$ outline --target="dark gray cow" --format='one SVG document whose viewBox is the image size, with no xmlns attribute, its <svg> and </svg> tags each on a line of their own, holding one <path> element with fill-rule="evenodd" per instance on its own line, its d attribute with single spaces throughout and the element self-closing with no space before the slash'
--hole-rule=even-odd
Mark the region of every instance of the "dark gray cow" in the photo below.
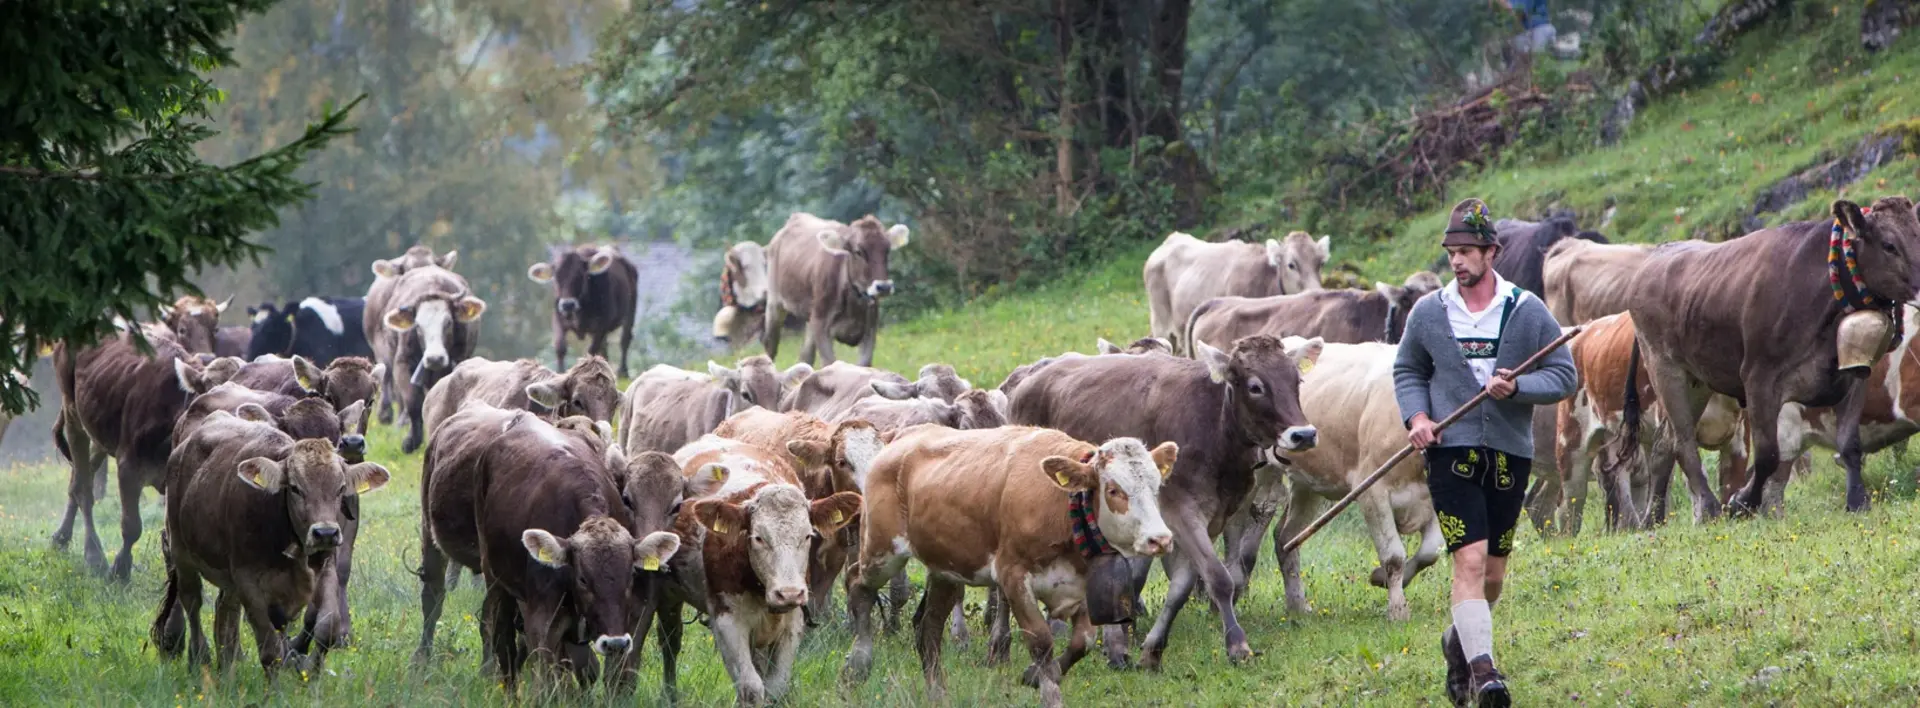
<svg viewBox="0 0 1920 708">
<path fill-rule="evenodd" d="M 1514 219 L 1500 219 L 1494 225 L 1501 247 L 1493 265 L 1496 272 L 1510 281 L 1542 298 L 1546 296 L 1546 283 L 1543 273 L 1543 265 L 1547 252 L 1560 241 L 1574 239 L 1606 244 L 1609 240 L 1597 232 L 1579 230 L 1571 218 L 1560 216 L 1541 222 L 1531 222 Z"/>
<path fill-rule="evenodd" d="M 555 290 L 553 323 L 556 369 L 566 370 L 567 340 L 569 333 L 589 339 L 589 355 L 606 357 L 606 339 L 616 329 L 620 330 L 621 355 L 618 376 L 629 377 L 628 361 L 635 316 L 638 274 L 636 266 L 613 246 L 597 247 L 584 245 L 571 249 L 556 249 L 548 262 L 534 263 L 528 270 L 529 277 L 537 283 L 551 283 Z"/>
<path fill-rule="evenodd" d="M 902 223 L 885 228 L 872 214 L 847 224 L 796 211 L 765 247 L 769 270 L 769 291 L 762 336 L 763 347 L 770 357 L 777 357 L 786 312 L 801 313 L 807 317 L 806 335 L 799 360 L 812 366 L 817 351 L 827 365 L 837 361 L 832 348 L 835 339 L 859 346 L 861 366 L 871 366 L 877 334 L 880 300 L 895 290 L 887 268 L 891 250 L 908 245 L 909 229 Z"/>
</svg>

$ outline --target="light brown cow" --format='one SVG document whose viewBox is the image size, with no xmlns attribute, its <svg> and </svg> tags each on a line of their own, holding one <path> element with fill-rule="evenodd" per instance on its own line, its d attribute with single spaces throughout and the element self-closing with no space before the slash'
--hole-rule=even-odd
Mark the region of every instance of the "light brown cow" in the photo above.
<svg viewBox="0 0 1920 708">
<path fill-rule="evenodd" d="M 792 611 L 808 604 L 807 569 L 812 538 L 831 536 L 861 511 L 861 494 L 845 492 L 809 502 L 795 470 L 779 454 L 751 444 L 708 435 L 674 454 L 694 489 L 673 527 L 690 551 L 676 555 L 672 564 L 674 588 L 660 605 L 667 622 L 675 622 L 683 602 L 708 615 L 714 643 L 735 686 L 737 703 L 750 706 L 780 700 L 790 686 L 791 672 L 805 626 L 803 614 Z M 662 637 L 662 650 L 669 658 L 678 654 L 677 638 Z"/>
<path fill-rule="evenodd" d="M 392 343 L 387 340 L 385 316 L 399 278 L 410 270 L 432 266 L 452 271 L 457 261 L 457 251 L 450 251 L 443 255 L 435 255 L 432 248 L 422 245 L 414 245 L 398 258 L 372 261 L 371 269 L 375 277 L 365 297 L 362 318 L 363 334 L 373 352 L 375 362 L 389 362 L 393 359 Z M 396 374 L 389 366 L 386 372 L 389 376 L 379 379 L 381 395 L 376 407 L 380 424 L 391 424 L 393 420 L 390 406 L 394 389 L 392 377 Z M 401 374 L 411 376 L 410 371 Z"/>
<path fill-rule="evenodd" d="M 558 374 L 533 359 L 498 361 L 476 358 L 465 360 L 430 390 L 424 403 L 423 418 L 429 436 L 446 419 L 468 402 L 478 400 L 503 409 L 529 410 L 550 421 L 571 416 L 583 416 L 598 423 L 610 423 L 620 403 L 620 394 L 611 364 L 601 356 L 589 355 L 580 359 L 564 374 Z"/>
<path fill-rule="evenodd" d="M 1651 246 L 1640 244 L 1601 244 L 1581 239 L 1562 239 L 1546 253 L 1543 270 L 1546 291 L 1543 299 L 1562 326 L 1571 326 L 1591 321 L 1597 318 L 1626 311 L 1633 274 L 1646 262 Z"/>
<path fill-rule="evenodd" d="M 817 351 L 827 365 L 837 361 L 832 347 L 835 340 L 858 345 L 860 366 L 871 366 L 879 325 L 880 300 L 895 290 L 887 266 L 891 250 L 907 246 L 910 230 L 902 223 L 885 228 L 872 214 L 847 224 L 795 211 L 765 247 L 769 286 L 762 334 L 763 349 L 776 358 L 787 312 L 802 314 L 807 319 L 806 336 L 798 360 L 812 365 Z"/>
<path fill-rule="evenodd" d="M 928 567 L 927 617 L 947 617 L 968 585 L 998 587 L 1025 635 L 1033 663 L 1027 674 L 1037 681 L 1044 705 L 1061 706 L 1059 680 L 1091 647 L 1094 632 L 1086 606 L 1088 557 L 1075 545 L 1076 525 L 1069 507 L 1076 498 L 1093 507 L 1087 534 L 1098 534 L 1124 557 L 1157 557 L 1172 548 L 1173 535 L 1160 511 L 1159 489 L 1176 462 L 1178 446 L 1165 441 L 1151 451 L 1137 438 L 1117 438 L 1096 446 L 1054 430 L 1020 426 L 972 432 L 921 425 L 904 431 L 880 455 L 867 486 L 868 511 L 862 526 L 861 559 L 848 581 L 854 640 L 844 668 L 848 679 L 864 682 L 871 664 L 874 632 L 871 613 L 879 587 L 901 571 L 910 556 Z M 944 699 L 940 652 L 946 623 L 920 622 L 918 644 L 931 699 Z M 1074 632 L 1067 651 L 1055 664 L 1053 632 L 1038 605 L 1043 602 L 1053 616 L 1070 621 Z"/>
<path fill-rule="evenodd" d="M 152 626 L 151 639 L 163 655 L 176 656 L 181 648 L 181 623 L 190 628 L 189 663 L 205 663 L 208 649 L 200 617 L 204 579 L 220 589 L 214 616 L 219 668 L 225 671 L 237 654 L 237 626 L 242 614 L 253 630 L 260 660 L 270 680 L 287 654 L 284 633 L 289 620 L 337 583 L 335 564 L 323 560 L 352 544 L 342 527 L 358 496 L 382 488 L 390 478 L 387 469 L 375 463 L 346 464 L 326 439 L 295 440 L 269 423 L 245 420 L 222 411 L 212 414 L 174 450 L 167 464 L 165 542 L 167 569 L 164 597 Z M 323 637 L 312 663 L 302 662 L 302 670 L 317 670 L 319 660 L 338 637 Z"/>
<path fill-rule="evenodd" d="M 842 419 L 858 401 L 878 395 L 872 385 L 881 382 L 902 386 L 917 384 L 900 375 L 889 371 L 838 361 L 815 370 L 780 402 L 779 410 L 806 412 L 826 420 Z"/>
<path fill-rule="evenodd" d="M 1277 336 L 1320 337 L 1328 343 L 1384 342 L 1397 345 L 1412 306 L 1418 299 L 1442 287 L 1437 276 L 1426 270 L 1409 275 L 1402 287 L 1377 282 L 1373 290 L 1348 289 L 1311 291 L 1302 293 L 1253 298 L 1234 296 L 1212 298 L 1193 310 L 1188 326 L 1184 328 L 1190 338 L 1219 348 L 1247 335 L 1266 334 Z M 1183 350 L 1193 351 L 1190 341 Z"/>
<path fill-rule="evenodd" d="M 243 365 L 231 380 L 252 389 L 277 393 L 289 396 L 321 396 L 339 410 L 344 410 L 354 402 L 363 400 L 369 413 L 376 402 L 385 372 L 384 365 L 374 364 L 362 357 L 337 357 L 323 368 L 296 354 L 291 360 L 273 356 L 265 356 Z M 352 426 L 357 431 L 364 434 L 365 424 Z"/>
<path fill-rule="evenodd" d="M 1150 304 L 1150 333 L 1184 347 L 1188 339 L 1185 329 L 1193 310 L 1211 298 L 1226 296 L 1263 297 L 1321 289 L 1321 270 L 1330 256 L 1330 237 L 1324 236 L 1316 241 L 1305 232 L 1294 231 L 1282 240 L 1267 239 L 1264 245 L 1237 241 L 1209 244 L 1183 232 L 1173 232 L 1148 258 L 1142 272 Z"/>
<path fill-rule="evenodd" d="M 218 303 L 202 297 L 187 295 L 179 298 L 165 313 L 163 321 L 183 347 L 192 353 L 215 353 L 219 328 L 218 319 L 232 301 L 232 296 Z"/>
<path fill-rule="evenodd" d="M 654 450 L 671 453 L 716 428 L 726 417 L 746 408 L 775 406 L 814 372 L 805 364 L 796 364 L 782 372 L 764 354 L 741 359 L 733 369 L 708 361 L 708 373 L 693 372 L 664 364 L 655 365 L 634 379 L 624 394 L 620 406 L 619 442 L 628 452 Z"/>
<path fill-rule="evenodd" d="M 397 386 L 400 405 L 407 415 L 408 431 L 402 442 L 402 452 L 410 454 L 417 451 L 424 437 L 423 404 L 428 390 L 458 364 L 473 355 L 479 336 L 480 320 L 488 304 L 472 294 L 466 279 L 442 267 L 429 265 L 410 269 L 398 278 L 385 298 L 382 316 L 384 342 L 376 351 L 391 377 L 403 382 Z M 382 409 L 390 396 L 382 389 Z M 374 311 L 370 301 L 367 312 Z"/>
</svg>

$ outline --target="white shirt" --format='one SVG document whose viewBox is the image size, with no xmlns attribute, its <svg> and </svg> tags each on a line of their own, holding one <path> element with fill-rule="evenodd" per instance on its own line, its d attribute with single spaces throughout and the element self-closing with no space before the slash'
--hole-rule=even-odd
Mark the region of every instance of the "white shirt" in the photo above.
<svg viewBox="0 0 1920 708">
<path fill-rule="evenodd" d="M 1512 299 L 1514 285 L 1496 272 L 1490 271 L 1495 279 L 1494 285 L 1496 293 L 1483 311 L 1470 312 L 1459 290 L 1460 285 L 1457 279 L 1447 284 L 1440 292 L 1440 301 L 1445 308 L 1452 331 L 1456 339 L 1473 338 L 1497 338 L 1500 334 L 1501 312 L 1508 299 Z M 1487 386 L 1496 370 L 1496 360 L 1491 358 L 1468 358 L 1467 363 L 1481 388 Z M 1523 290 L 1520 295 L 1523 299 L 1528 293 Z"/>
</svg>

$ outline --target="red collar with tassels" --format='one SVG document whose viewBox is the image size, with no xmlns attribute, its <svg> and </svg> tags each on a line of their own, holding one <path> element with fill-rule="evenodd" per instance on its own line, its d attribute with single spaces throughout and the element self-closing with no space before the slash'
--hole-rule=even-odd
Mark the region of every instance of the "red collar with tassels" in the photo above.
<svg viewBox="0 0 1920 708">
<path fill-rule="evenodd" d="M 1904 318 L 1899 310 L 1900 303 L 1889 301 L 1874 295 L 1867 289 L 1860 275 L 1857 260 L 1857 235 L 1848 233 L 1840 219 L 1835 218 L 1830 232 L 1828 261 L 1829 277 L 1834 299 L 1842 302 L 1848 312 L 1863 310 L 1879 310 L 1888 312 L 1893 320 L 1893 332 L 1888 351 L 1892 351 L 1904 338 Z M 1861 208 L 1862 215 L 1871 214 L 1871 208 Z"/>
<path fill-rule="evenodd" d="M 1098 500 L 1093 497 L 1096 490 L 1068 492 L 1068 509 L 1072 524 L 1072 538 L 1075 548 L 1086 558 L 1090 559 L 1100 556 L 1118 553 L 1106 540 L 1098 528 Z M 1094 452 L 1090 451 L 1079 460 L 1083 465 L 1092 462 Z"/>
</svg>

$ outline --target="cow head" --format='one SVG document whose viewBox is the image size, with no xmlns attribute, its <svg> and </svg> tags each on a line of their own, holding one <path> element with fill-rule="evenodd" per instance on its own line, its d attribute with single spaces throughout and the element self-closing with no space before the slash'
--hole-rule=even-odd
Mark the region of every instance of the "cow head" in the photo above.
<svg viewBox="0 0 1920 708">
<path fill-rule="evenodd" d="M 585 634 L 596 638 L 589 644 L 598 655 L 621 656 L 632 648 L 628 601 L 635 571 L 658 571 L 679 550 L 680 538 L 669 532 L 654 532 L 636 540 L 625 527 L 611 517 L 597 514 L 588 518 L 569 536 L 563 538 L 543 529 L 528 529 L 522 533 L 522 544 L 537 563 L 566 573 L 572 608 L 585 626 Z"/>
<path fill-rule="evenodd" d="M 1230 416 L 1234 419 L 1241 435 L 1258 447 L 1276 446 L 1286 451 L 1304 451 L 1316 445 L 1317 432 L 1302 412 L 1298 394 L 1302 371 L 1317 361 L 1323 342 L 1319 337 L 1309 339 L 1296 353 L 1287 352 L 1280 340 L 1268 335 L 1253 335 L 1235 341 L 1230 354 L 1196 341 L 1197 358 L 1204 362 L 1210 378 L 1226 388 Z"/>
<path fill-rule="evenodd" d="M 228 381 L 238 374 L 245 362 L 233 357 L 220 357 L 202 365 L 197 358 L 189 359 L 174 359 L 175 376 L 181 389 L 191 396 L 203 394 Z"/>
<path fill-rule="evenodd" d="M 613 370 L 605 359 L 595 354 L 578 360 L 565 374 L 527 385 L 524 390 L 530 400 L 562 416 L 584 416 L 595 421 L 609 421 L 620 402 L 620 393 Z"/>
<path fill-rule="evenodd" d="M 231 297 L 219 303 L 196 296 L 189 295 L 178 298 L 164 316 L 164 322 L 175 334 L 177 341 L 190 352 L 197 353 L 213 352 L 219 316 L 232 301 Z"/>
<path fill-rule="evenodd" d="M 390 309 L 384 316 L 385 326 L 391 331 L 404 334 L 417 333 L 420 355 L 418 360 L 425 369 L 440 373 L 454 365 L 449 350 L 449 341 L 464 331 L 460 326 L 477 322 L 488 307 L 484 301 L 469 294 L 439 292 L 420 294 Z"/>
<path fill-rule="evenodd" d="M 843 264 L 847 285 L 867 299 L 877 298 L 892 294 L 894 286 L 889 274 L 888 264 L 891 250 L 906 246 L 909 240 L 909 228 L 902 223 L 883 230 L 880 221 L 870 214 L 842 228 L 832 228 L 819 231 L 816 236 L 828 253 L 840 259 Z"/>
<path fill-rule="evenodd" d="M 1265 241 L 1266 258 L 1269 265 L 1277 271 L 1282 294 L 1322 289 L 1321 274 L 1324 265 L 1330 257 L 1330 236 L 1324 236 L 1316 241 L 1307 232 L 1295 231 L 1290 233 L 1282 240 L 1269 239 Z"/>
<path fill-rule="evenodd" d="M 1388 304 L 1388 312 L 1385 324 L 1385 342 L 1396 345 L 1404 334 L 1407 318 L 1414 304 L 1421 298 L 1440 289 L 1442 285 L 1436 274 L 1423 270 L 1408 276 L 1403 286 L 1397 287 L 1376 280 L 1375 291 L 1385 298 Z"/>
<path fill-rule="evenodd" d="M 772 484 L 761 487 L 745 504 L 717 500 L 703 500 L 694 507 L 695 518 L 727 545 L 744 544 L 751 568 L 766 589 L 764 599 L 769 611 L 776 614 L 788 612 L 808 603 L 807 569 L 812 542 L 817 537 L 831 535 L 848 522 L 860 509 L 862 496 L 853 492 L 840 492 L 826 498 L 809 502 L 798 487 L 785 484 Z"/>
<path fill-rule="evenodd" d="M 296 307 L 295 303 L 287 303 L 283 309 L 270 302 L 263 302 L 258 305 L 246 308 L 250 321 L 251 338 L 247 347 L 246 358 L 250 361 L 263 355 L 284 353 L 292 346 L 294 333 L 293 320 Z"/>
<path fill-rule="evenodd" d="M 379 278 L 396 278 L 413 269 L 431 266 L 437 266 L 451 271 L 457 261 L 457 251 L 450 251 L 443 255 L 436 256 L 431 248 L 423 245 L 415 245 L 399 258 L 373 261 L 371 271 Z"/>
<path fill-rule="evenodd" d="M 996 390 L 987 390 L 975 389 L 960 394 L 954 401 L 954 428 L 961 430 L 972 430 L 1002 427 L 1007 424 L 1005 413 L 1007 409 L 1006 393 Z"/>
<path fill-rule="evenodd" d="M 1172 534 L 1161 513 L 1157 493 L 1176 462 L 1178 447 L 1172 441 L 1164 442 L 1150 452 L 1140 440 L 1132 438 L 1114 438 L 1090 452 L 1086 460 L 1054 455 L 1042 459 L 1040 467 L 1050 481 L 1066 492 L 1093 492 L 1098 504 L 1098 527 L 1108 542 L 1125 557 L 1161 556 L 1172 548 Z"/>
<path fill-rule="evenodd" d="M 1832 214 L 1847 231 L 1861 240 L 1856 249 L 1856 261 L 1862 283 L 1875 295 L 1890 301 L 1901 302 L 1914 299 L 1920 280 L 1920 220 L 1916 220 L 1915 205 L 1904 196 L 1879 198 L 1871 207 L 1871 214 L 1864 214 L 1856 204 L 1845 200 L 1836 200 L 1832 205 Z"/>
<path fill-rule="evenodd" d="M 859 491 L 863 489 L 868 474 L 882 447 L 878 434 L 873 425 L 864 420 L 852 419 L 837 424 L 830 434 L 829 441 L 824 444 L 811 440 L 790 440 L 786 446 L 787 452 L 805 468 L 827 467 L 834 491 Z"/>
<path fill-rule="evenodd" d="M 607 470 L 614 476 L 621 488 L 622 501 L 632 515 L 633 527 L 642 534 L 669 529 L 686 494 L 686 481 L 682 474 L 682 468 L 670 455 L 657 451 L 646 451 L 630 458 L 619 445 L 609 445 L 605 453 Z M 642 570 L 657 570 L 661 568 L 642 568 Z"/>
<path fill-rule="evenodd" d="M 724 279 L 730 289 L 730 294 L 734 305 L 742 310 L 752 311 L 762 307 L 768 295 L 769 285 L 768 264 L 764 249 L 759 243 L 743 242 L 730 247 L 724 256 L 723 268 L 725 272 Z"/>
<path fill-rule="evenodd" d="M 555 311 L 562 320 L 571 323 L 577 322 L 584 299 L 588 297 L 588 290 L 593 279 L 606 277 L 621 256 L 614 247 L 581 246 L 570 250 L 561 250 L 551 261 L 532 264 L 528 270 L 528 276 L 535 282 L 544 284 L 551 283 L 555 290 Z"/>
<path fill-rule="evenodd" d="M 958 376 L 951 366 L 943 364 L 928 364 L 919 369 L 917 381 L 905 384 L 877 379 L 870 384 L 874 391 L 882 397 L 897 400 L 904 400 L 922 396 L 939 399 L 949 403 L 954 402 L 961 393 L 971 390 L 971 382 Z"/>
<path fill-rule="evenodd" d="M 385 373 L 385 364 L 372 364 L 363 357 L 340 357 L 333 360 L 323 369 L 301 356 L 296 355 L 291 358 L 296 382 L 308 396 L 322 397 L 340 411 L 355 402 L 363 402 L 370 406 L 378 394 L 380 381 Z M 355 425 L 349 428 L 358 430 L 361 426 Z"/>
<path fill-rule="evenodd" d="M 1174 354 L 1170 340 L 1159 337 L 1144 337 L 1135 340 L 1127 346 L 1123 348 L 1102 337 L 1097 339 L 1096 348 L 1097 352 L 1102 355 L 1120 354 L 1135 355 L 1158 353 L 1170 355 Z"/>
<path fill-rule="evenodd" d="M 345 540 L 340 527 L 347 519 L 345 510 L 355 497 L 382 488 L 390 478 L 388 471 L 376 463 L 365 462 L 349 465 L 337 455 L 331 442 L 319 439 L 297 440 L 286 460 L 263 457 L 250 458 L 239 463 L 237 473 L 242 482 L 259 491 L 282 498 L 288 521 L 297 538 L 296 545 L 303 556 L 338 549 Z"/>
<path fill-rule="evenodd" d="M 783 372 L 776 370 L 771 360 L 763 355 L 755 355 L 738 361 L 735 368 L 726 367 L 709 360 L 708 373 L 728 391 L 746 402 L 748 407 L 759 406 L 771 410 L 777 410 L 783 397 L 790 391 L 800 385 L 813 371 L 812 366 L 798 362 Z M 729 412 L 746 409 L 733 407 Z"/>
</svg>

